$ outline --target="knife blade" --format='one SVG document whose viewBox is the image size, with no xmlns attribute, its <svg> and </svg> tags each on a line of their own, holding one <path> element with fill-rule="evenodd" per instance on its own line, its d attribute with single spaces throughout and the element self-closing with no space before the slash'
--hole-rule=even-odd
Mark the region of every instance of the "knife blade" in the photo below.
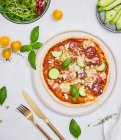
<svg viewBox="0 0 121 140">
<path fill-rule="evenodd" d="M 36 115 L 42 119 L 45 119 L 46 117 L 44 114 L 39 108 L 33 100 L 28 94 L 26 91 L 22 91 L 24 97 L 26 101 L 34 112 L 35 112 Z"/>
</svg>

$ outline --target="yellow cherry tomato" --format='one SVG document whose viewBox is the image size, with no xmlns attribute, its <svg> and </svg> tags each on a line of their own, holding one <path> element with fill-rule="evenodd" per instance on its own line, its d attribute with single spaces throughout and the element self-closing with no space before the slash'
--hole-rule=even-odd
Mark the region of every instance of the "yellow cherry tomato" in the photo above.
<svg viewBox="0 0 121 140">
<path fill-rule="evenodd" d="M 4 49 L 2 52 L 2 57 L 6 59 L 9 59 L 11 57 L 11 53 L 12 54 L 10 49 Z"/>
<path fill-rule="evenodd" d="M 16 52 L 20 50 L 22 46 L 21 42 L 19 41 L 15 41 L 11 43 L 11 47 L 14 52 Z"/>
<path fill-rule="evenodd" d="M 60 20 L 63 16 L 63 12 L 59 10 L 55 10 L 53 13 L 53 18 L 56 20 Z"/>
<path fill-rule="evenodd" d="M 4 47 L 7 47 L 9 45 L 10 41 L 10 39 L 6 36 L 2 36 L 0 39 L 0 45 Z"/>
</svg>

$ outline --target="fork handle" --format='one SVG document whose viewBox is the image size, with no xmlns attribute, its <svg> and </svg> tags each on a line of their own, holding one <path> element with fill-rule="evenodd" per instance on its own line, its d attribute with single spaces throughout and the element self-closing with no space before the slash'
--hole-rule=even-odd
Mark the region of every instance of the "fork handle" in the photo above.
<svg viewBox="0 0 121 140">
<path fill-rule="evenodd" d="M 48 140 L 52 140 L 52 138 L 40 127 L 38 123 L 34 121 L 33 124 L 45 135 Z"/>
<path fill-rule="evenodd" d="M 65 139 L 55 127 L 47 118 L 46 122 L 47 124 L 54 132 L 60 139 L 61 140 L 65 140 Z"/>
</svg>

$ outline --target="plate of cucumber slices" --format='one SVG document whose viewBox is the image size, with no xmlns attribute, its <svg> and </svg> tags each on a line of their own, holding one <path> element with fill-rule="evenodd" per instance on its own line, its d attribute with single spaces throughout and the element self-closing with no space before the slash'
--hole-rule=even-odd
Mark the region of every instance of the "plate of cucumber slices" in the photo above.
<svg viewBox="0 0 121 140">
<path fill-rule="evenodd" d="M 96 11 L 97 11 L 97 17 L 100 23 L 103 27 L 109 31 L 117 33 L 121 33 L 121 0 L 98 0 Z"/>
</svg>

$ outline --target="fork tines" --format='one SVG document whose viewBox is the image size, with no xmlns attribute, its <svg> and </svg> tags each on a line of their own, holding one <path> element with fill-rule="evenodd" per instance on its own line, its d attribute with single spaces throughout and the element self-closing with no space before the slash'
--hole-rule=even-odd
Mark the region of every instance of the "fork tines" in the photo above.
<svg viewBox="0 0 121 140">
<path fill-rule="evenodd" d="M 31 112 L 28 108 L 21 104 L 21 106 L 20 104 L 17 108 L 17 110 L 25 116 L 29 114 Z"/>
</svg>

